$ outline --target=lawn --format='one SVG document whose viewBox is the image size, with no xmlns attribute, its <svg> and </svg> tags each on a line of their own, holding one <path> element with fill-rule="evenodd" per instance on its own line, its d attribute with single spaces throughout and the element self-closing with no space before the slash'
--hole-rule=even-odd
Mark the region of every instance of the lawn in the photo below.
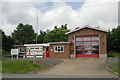
<svg viewBox="0 0 120 80">
<path fill-rule="evenodd" d="M 0 73 L 2 73 L 2 61 L 0 59 Z"/>
<path fill-rule="evenodd" d="M 120 61 L 118 60 L 119 61 L 115 63 L 113 62 L 110 62 L 112 63 L 107 66 L 111 69 L 111 70 L 120 74 L 120 65 L 117 63 Z M 113 61 L 114 61 L 114 57 L 115 58 L 120 58 L 120 53 L 118 52 L 108 52 L 107 56 L 110 57 L 112 57 L 113 59 Z"/>
<path fill-rule="evenodd" d="M 113 63 L 115 64 L 112 64 L 108 66 L 111 70 L 120 74 L 120 65 L 117 63 Z"/>
<path fill-rule="evenodd" d="M 33 65 L 32 60 L 3 60 L 2 63 L 2 73 L 17 73 L 22 74 L 26 73 L 37 70 L 41 70 L 45 68 L 45 65 L 43 64 L 34 64 Z"/>
<path fill-rule="evenodd" d="M 120 57 L 120 53 L 118 52 L 108 52 L 107 55 L 109 57 Z"/>
</svg>

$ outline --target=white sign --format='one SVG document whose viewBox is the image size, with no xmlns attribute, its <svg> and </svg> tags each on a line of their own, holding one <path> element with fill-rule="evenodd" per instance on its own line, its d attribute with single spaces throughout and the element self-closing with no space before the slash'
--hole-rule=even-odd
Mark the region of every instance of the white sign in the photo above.
<svg viewBox="0 0 120 80">
<path fill-rule="evenodd" d="M 38 48 L 40 49 L 30 49 L 30 53 L 32 53 L 34 55 L 43 55 L 43 48 Z"/>
<path fill-rule="evenodd" d="M 11 49 L 11 55 L 18 55 L 19 53 L 19 49 Z"/>
</svg>

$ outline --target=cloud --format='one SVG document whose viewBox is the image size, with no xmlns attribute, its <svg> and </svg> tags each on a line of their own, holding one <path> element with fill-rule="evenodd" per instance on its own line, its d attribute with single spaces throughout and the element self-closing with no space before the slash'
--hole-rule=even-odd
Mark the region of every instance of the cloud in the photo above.
<svg viewBox="0 0 120 80">
<path fill-rule="evenodd" d="M 113 0 L 93 0 L 86 0 L 79 8 L 75 9 L 73 8 L 75 4 L 74 5 L 70 4 L 67 4 L 64 0 L 64 2 L 60 0 L 53 2 L 53 4 L 46 5 L 47 4 L 44 2 L 31 2 L 25 3 L 27 2 L 22 2 L 21 0 L 17 0 L 23 3 L 21 3 L 19 5 L 15 3 L 5 3 L 3 8 L 4 14 L 2 17 L 4 18 L 3 21 L 4 25 L 3 23 L 2 29 L 6 32 L 6 34 L 10 35 L 11 31 L 12 33 L 18 23 L 22 22 L 28 24 L 32 24 L 35 31 L 36 29 L 36 20 L 37 22 L 36 14 L 38 14 L 38 31 L 40 30 L 53 29 L 55 25 L 57 25 L 59 26 L 63 24 L 68 24 L 69 29 L 73 29 L 78 26 L 81 27 L 88 24 L 94 26 L 92 27 L 99 26 L 102 28 L 107 30 L 112 28 L 116 26 L 117 26 L 118 14 L 118 8 L 117 4 L 118 0 L 114 0 L 114 3 Z M 38 9 L 36 11 L 36 5 Z M 26 0 L 24 1 L 29 1 L 27 0 Z M 75 5 L 80 5 L 78 4 L 77 4 Z M 47 8 L 45 7 L 46 6 L 47 6 Z M 50 8 L 48 7 L 50 6 Z M 50 9 L 46 9 L 48 8 Z M 46 10 L 43 10 L 44 9 Z"/>
<path fill-rule="evenodd" d="M 60 6 L 62 5 L 55 7 L 51 10 L 47 12 L 42 14 L 42 17 L 40 14 L 41 19 L 40 17 L 40 23 L 41 25 L 45 25 L 49 27 L 52 26 L 59 25 L 67 23 L 70 23 L 71 21 L 72 16 L 74 16 L 75 12 L 74 11 L 71 7 L 66 5 L 64 5 Z"/>
<path fill-rule="evenodd" d="M 95 0 L 86 0 L 86 1 L 83 5 L 82 7 L 77 10 L 72 9 L 70 5 L 64 3 L 64 2 L 60 4 L 58 3 L 54 3 L 54 8 L 45 13 L 43 13 L 40 19 L 40 24 L 44 26 L 46 30 L 46 26 L 48 28 L 53 28 L 53 26 L 58 25 L 64 24 L 66 23 L 68 24 L 70 29 L 74 29 L 74 28 L 79 26 L 80 27 L 81 27 L 88 24 L 89 25 L 93 26 L 94 27 L 98 26 L 102 28 L 107 30 L 110 29 L 111 29 L 117 26 L 118 18 L 118 10 L 117 12 L 118 8 L 117 3 L 118 0 L 114 1 L 114 2 L 111 0 L 112 1 L 104 0 L 97 1 Z M 57 8 L 56 6 L 57 4 Z"/>
<path fill-rule="evenodd" d="M 78 10 L 78 12 L 79 16 L 77 16 L 81 19 L 77 22 L 76 23 L 76 24 L 80 24 L 82 25 L 89 24 L 95 26 L 100 26 L 101 28 L 108 29 L 115 27 L 118 23 L 117 24 L 118 20 L 117 22 L 118 18 L 118 9 L 117 2 L 108 2 L 108 0 L 102 0 L 94 2 L 96 1 L 94 0 L 87 0 L 85 4 L 83 5 L 81 9 Z"/>
<path fill-rule="evenodd" d="M 52 2 L 52 0 L 2 0 L 2 2 Z"/>
<path fill-rule="evenodd" d="M 43 2 L 38 2 L 40 3 L 36 2 L 3 2 L 2 5 L 2 15 L 0 15 L 2 18 L 2 22 L 4 22 L 0 25 L 3 27 L 0 27 L 4 30 L 7 35 L 8 35 L 12 34 L 10 33 L 13 32 L 17 25 L 21 22 L 26 24 L 30 24 L 33 25 L 34 30 L 36 25 L 36 21 L 35 17 L 36 19 L 35 15 L 36 17 L 35 9 L 35 5 L 42 5 L 45 3 Z"/>
</svg>

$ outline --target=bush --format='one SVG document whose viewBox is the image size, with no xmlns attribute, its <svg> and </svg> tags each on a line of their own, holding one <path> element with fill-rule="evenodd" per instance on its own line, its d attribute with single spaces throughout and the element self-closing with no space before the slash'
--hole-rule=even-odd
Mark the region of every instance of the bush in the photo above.
<svg viewBox="0 0 120 80">
<path fill-rule="evenodd" d="M 2 55 L 6 55 L 11 53 L 10 52 L 2 50 Z"/>
<path fill-rule="evenodd" d="M 2 50 L 2 57 L 5 58 L 11 58 L 11 57 L 10 54 L 11 56 L 10 52 Z"/>
<path fill-rule="evenodd" d="M 115 57 L 115 55 L 110 53 L 109 53 L 108 52 L 107 57 Z"/>
<path fill-rule="evenodd" d="M 120 55 L 120 53 L 116 52 L 108 52 L 107 57 L 119 57 Z"/>
</svg>

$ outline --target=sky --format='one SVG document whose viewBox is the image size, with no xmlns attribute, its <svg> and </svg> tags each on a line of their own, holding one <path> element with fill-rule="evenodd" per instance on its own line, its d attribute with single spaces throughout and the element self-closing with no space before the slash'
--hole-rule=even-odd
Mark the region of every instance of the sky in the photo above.
<svg viewBox="0 0 120 80">
<path fill-rule="evenodd" d="M 93 27 L 99 27 L 105 30 L 110 30 L 118 25 L 118 1 L 120 0 L 43 0 L 45 1 L 39 0 L 3 0 L 2 3 L 2 5 L 0 5 L 0 24 L 1 28 L 6 34 L 7 35 L 11 35 L 11 34 L 16 28 L 19 23 L 21 23 L 33 25 L 33 30 L 34 28 L 35 32 L 39 33 L 40 30 L 44 30 L 50 29 L 52 30 L 56 25 L 59 26 L 63 24 L 68 24 L 68 28 L 71 30 L 73 30 L 77 27 L 82 27 L 86 25 L 89 25 Z M 38 20 L 38 24 L 37 22 Z"/>
</svg>

